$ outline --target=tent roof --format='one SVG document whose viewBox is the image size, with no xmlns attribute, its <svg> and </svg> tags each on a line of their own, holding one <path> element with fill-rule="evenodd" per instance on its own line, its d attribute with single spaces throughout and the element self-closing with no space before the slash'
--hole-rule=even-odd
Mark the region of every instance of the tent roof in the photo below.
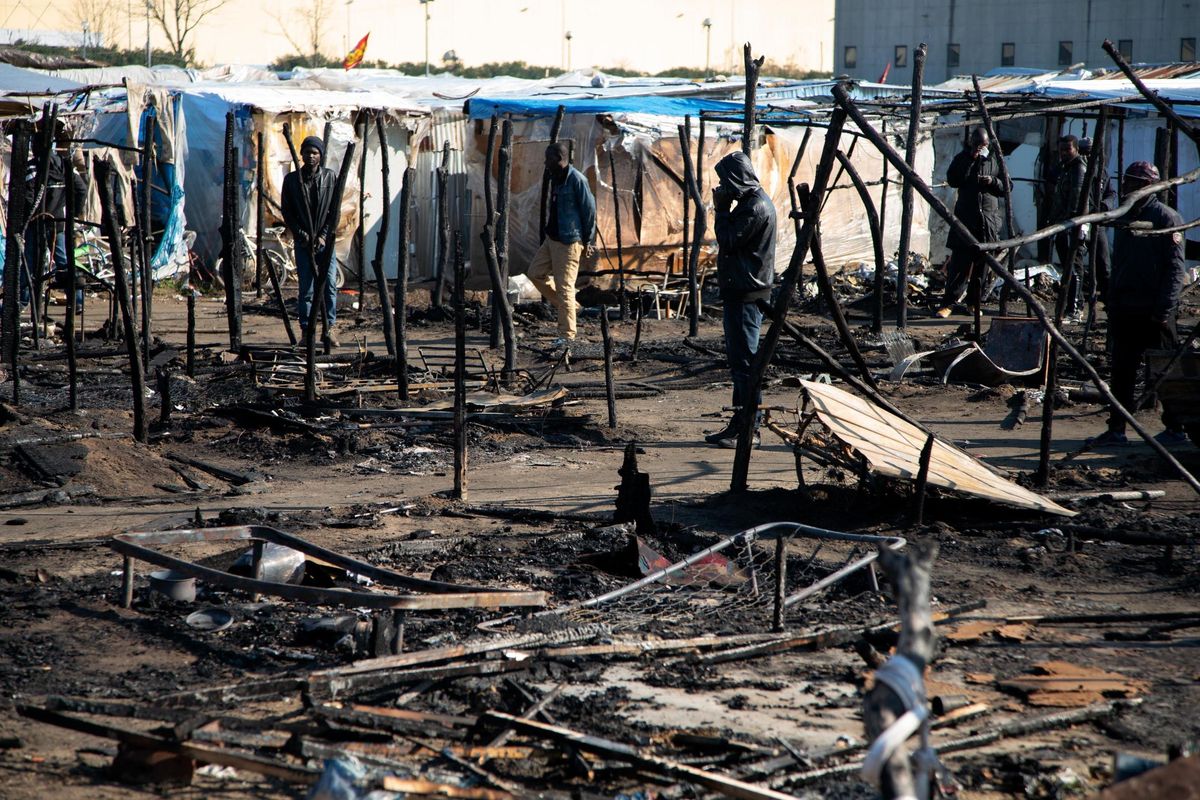
<svg viewBox="0 0 1200 800">
<path fill-rule="evenodd" d="M 7 94 L 32 95 L 53 94 L 71 91 L 82 87 L 84 85 L 75 81 L 17 67 L 10 64 L 0 63 L 0 93 Z"/>
<path fill-rule="evenodd" d="M 558 97 L 544 98 L 473 98 L 467 101 L 467 112 L 472 119 L 489 118 L 494 115 L 509 113 L 534 116 L 553 116 L 560 105 L 566 107 L 566 113 L 577 114 L 643 114 L 681 118 L 687 115 L 698 116 L 701 111 L 741 113 L 745 106 L 739 102 L 713 100 L 697 97 L 686 97 L 651 95 L 579 99 Z"/>
<path fill-rule="evenodd" d="M 174 89 L 184 95 L 218 99 L 233 105 L 243 104 L 271 113 L 280 113 L 292 111 L 317 111 L 332 108 L 375 108 L 417 116 L 428 114 L 428 109 L 392 93 L 375 90 L 353 91 L 336 91 L 298 87 L 290 87 L 284 82 L 276 85 L 247 85 L 223 83 L 192 84 L 179 86 Z"/>
</svg>

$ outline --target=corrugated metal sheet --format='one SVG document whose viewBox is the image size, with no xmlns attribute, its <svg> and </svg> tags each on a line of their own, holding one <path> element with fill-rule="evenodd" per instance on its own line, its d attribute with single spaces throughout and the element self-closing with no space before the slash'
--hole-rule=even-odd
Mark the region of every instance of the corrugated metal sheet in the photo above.
<svg viewBox="0 0 1200 800">
<path fill-rule="evenodd" d="M 471 246 L 471 198 L 467 189 L 465 158 L 464 152 L 468 133 L 468 118 L 460 110 L 436 109 L 432 114 L 427 127 L 417 142 L 413 163 L 416 173 L 412 230 L 415 250 L 410 275 L 413 280 L 433 279 L 438 258 L 436 169 L 441 165 L 443 146 L 448 142 L 450 146 L 447 187 L 448 205 L 453 215 L 450 231 L 463 231 L 464 254 L 469 262 Z"/>
</svg>

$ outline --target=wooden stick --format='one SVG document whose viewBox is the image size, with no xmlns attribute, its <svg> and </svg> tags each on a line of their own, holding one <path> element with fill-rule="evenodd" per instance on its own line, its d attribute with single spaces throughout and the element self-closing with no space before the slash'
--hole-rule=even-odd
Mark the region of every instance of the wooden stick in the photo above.
<svg viewBox="0 0 1200 800">
<path fill-rule="evenodd" d="M 689 284 L 689 300 L 691 292 L 691 276 L 688 268 L 690 264 L 689 253 L 691 222 L 689 218 L 691 201 L 690 187 L 686 179 L 686 174 L 691 171 L 690 147 L 691 131 L 691 116 L 686 115 L 684 124 L 679 127 L 679 138 L 681 146 L 681 155 L 684 161 L 684 169 L 685 179 L 680 187 L 682 195 L 682 249 L 681 254 L 683 269 Z M 694 331 L 688 335 L 696 335 Z"/>
<path fill-rule="evenodd" d="M 194 378 L 195 374 L 196 321 L 195 304 L 195 290 L 189 285 L 187 289 L 186 301 L 187 313 L 186 356 L 186 373 L 189 378 Z"/>
<path fill-rule="evenodd" d="M 600 320 L 604 354 L 604 360 L 606 395 L 608 415 L 608 427 L 614 430 L 617 426 L 613 369 L 613 349 L 607 310 L 603 304 L 600 308 Z"/>
<path fill-rule="evenodd" d="M 588 752 L 631 763 L 639 769 L 695 784 L 741 800 L 794 800 L 790 797 L 765 787 L 754 785 L 720 774 L 706 771 L 646 753 L 632 746 L 582 733 L 562 727 L 532 721 L 495 711 L 490 711 L 481 716 L 481 721 L 515 729 L 519 733 L 529 736 L 552 739 Z"/>
<path fill-rule="evenodd" d="M 456 232 L 454 238 L 454 265 L 455 271 L 454 296 L 455 334 L 454 409 L 455 470 L 453 495 L 456 499 L 467 500 L 467 444 L 466 389 L 465 316 L 465 269 L 461 233 Z"/>
<path fill-rule="evenodd" d="M 480 236 L 484 251 L 485 262 L 489 272 L 492 288 L 494 315 L 493 326 L 496 331 L 502 330 L 505 344 L 505 365 L 501 378 L 507 384 L 515 370 L 515 334 L 511 306 L 503 286 L 497 253 L 493 223 L 489 221 L 484 224 Z"/>
<path fill-rule="evenodd" d="M 731 479 L 731 491 L 746 491 L 753 440 L 753 433 L 758 401 L 767 368 L 772 358 L 783 328 L 777 323 L 771 326 L 760 345 L 753 364 L 752 378 L 747 400 L 746 413 L 741 415 L 738 442 Z M 779 321 L 785 320 L 798 279 L 800 266 L 806 258 L 816 227 L 816 220 L 806 220 L 798 236 L 789 265 L 784 274 L 777 305 L 774 310 L 774 318 Z M 846 115 L 835 110 L 826 129 L 824 147 L 813 182 L 812 195 L 814 207 L 819 207 L 827 187 Z"/>
<path fill-rule="evenodd" d="M 265 236 L 266 188 L 266 179 L 265 172 L 267 164 L 265 154 L 265 140 L 263 132 L 259 131 L 256 135 L 256 227 L 255 280 L 256 298 L 261 300 L 263 296 L 263 276 L 266 259 Z"/>
<path fill-rule="evenodd" d="M 851 332 L 843 311 L 834 291 L 823 256 L 819 229 L 814 233 L 810 246 L 819 287 L 828 307 L 843 344 L 858 368 L 863 379 L 872 389 L 879 390 Z"/>
<path fill-rule="evenodd" d="M 147 441 L 145 406 L 144 378 L 132 311 L 131 311 L 124 250 L 120 228 L 114 215 L 115 207 L 112 191 L 113 166 L 108 161 L 96 161 L 96 170 L 102 214 L 102 224 L 109 243 L 114 273 L 115 292 L 121 313 L 124 337 L 129 359 L 134 411 L 134 439 L 142 444 Z"/>
<path fill-rule="evenodd" d="M 621 219 L 621 212 L 619 199 L 615 161 L 613 150 L 611 146 L 608 151 L 608 158 L 610 170 L 610 180 L 612 191 L 618 270 L 619 292 L 622 322 L 627 320 L 629 310 L 624 260 Z"/>
<path fill-rule="evenodd" d="M 924 508 L 927 491 L 928 476 L 935 436 L 928 434 L 919 459 L 919 466 L 915 489 L 912 527 L 920 527 L 923 523 Z"/>
<path fill-rule="evenodd" d="M 882 170 L 882 179 L 878 219 L 880 234 L 880 249 L 886 253 L 886 240 L 887 222 L 886 213 L 889 188 L 889 162 L 884 158 Z M 884 287 L 884 269 L 877 266 L 874 278 L 874 286 L 875 300 L 873 306 L 873 318 L 872 331 L 878 333 L 883 331 Z M 881 122 L 884 137 L 887 137 L 887 121 L 885 117 Z"/>
<path fill-rule="evenodd" d="M 504 340 L 505 362 L 502 378 L 505 382 L 511 381 L 517 370 L 517 345 L 511 304 L 508 299 L 509 276 L 508 271 L 508 221 L 511 190 L 512 156 L 512 142 L 513 130 L 511 120 L 505 119 L 502 125 L 496 209 L 497 215 L 493 239 L 496 250 L 496 259 L 500 282 L 500 301 L 497 306 L 501 314 L 500 325 Z"/>
<path fill-rule="evenodd" d="M 638 359 L 638 352 L 641 339 L 643 324 L 644 312 L 641 292 L 639 292 L 637 298 L 635 334 L 630 356 L 631 362 L 636 363 Z"/>
<path fill-rule="evenodd" d="M 405 171 L 402 181 L 400 199 L 397 268 L 397 277 L 395 287 L 395 308 L 394 315 L 397 381 L 399 397 L 406 402 L 409 398 L 409 377 L 407 359 L 407 301 L 408 289 L 411 192 L 412 184 L 415 179 L 415 168 L 409 166 Z"/>
<path fill-rule="evenodd" d="M 486 154 L 483 175 L 483 192 L 485 204 L 485 214 L 484 221 L 485 227 L 493 223 L 495 215 L 492 190 L 492 170 L 496 154 L 496 140 L 499 127 L 499 116 L 493 113 L 489 125 Z M 491 306 L 492 323 L 489 335 L 489 348 L 493 350 L 499 349 L 501 341 L 499 301 L 496 295 L 502 285 L 493 279 Z M 493 230 L 491 246 L 494 252 L 494 232 Z M 489 246 L 488 241 L 483 241 L 485 251 Z M 497 263 L 497 279 L 499 276 L 499 268 Z"/>
<path fill-rule="evenodd" d="M 146 114 L 142 126 L 143 144 L 141 150 L 141 179 L 138 187 L 140 196 L 137 229 L 141 268 L 140 274 L 142 299 L 141 316 L 141 341 L 143 369 L 149 370 L 153 299 L 153 237 L 151 217 L 153 175 L 155 168 L 154 133 L 154 114 Z"/>
<path fill-rule="evenodd" d="M 73 160 L 75 150 L 73 145 L 68 154 L 67 162 L 64 166 L 65 182 L 65 211 L 64 234 L 67 259 L 66 282 L 67 308 L 64 321 L 65 342 L 69 377 L 69 408 L 73 411 L 78 410 L 77 356 L 75 335 L 77 330 L 75 325 L 77 282 L 75 251 L 76 246 L 75 219 L 77 214 L 74 184 L 75 170 Z"/>
<path fill-rule="evenodd" d="M 745 79 L 742 152 L 749 156 L 753 148 L 753 137 L 756 115 L 756 96 L 758 80 L 761 68 L 765 60 L 765 56 L 761 56 L 757 59 L 752 58 L 751 44 L 747 41 L 743 48 Z"/>
<path fill-rule="evenodd" d="M 546 235 L 546 228 L 548 223 L 549 199 L 551 175 L 548 169 L 544 169 L 541 182 L 539 212 L 539 242 L 544 242 Z M 549 143 L 554 144 L 558 142 L 565 114 L 565 106 L 559 105 L 556 110 L 555 116 L 551 127 Z"/>
<path fill-rule="evenodd" d="M 328 320 L 329 313 L 325 300 L 326 287 L 334 282 L 336 265 L 333 256 L 336 244 L 337 221 L 340 215 L 341 201 L 356 145 L 349 141 L 337 178 L 329 215 L 320 227 L 314 226 L 313 235 L 326 227 L 330 232 L 330 239 L 312 262 L 315 275 L 313 300 L 311 304 L 308 324 L 305 334 L 306 364 L 305 381 L 305 397 L 308 402 L 314 402 L 316 398 L 315 357 L 315 334 L 319 317 Z"/>
<path fill-rule="evenodd" d="M 1081 367 L 1110 405 L 1181 477 L 1195 491 L 1200 495 L 1200 482 L 1164 447 L 1154 439 L 1120 403 L 1092 365 L 1067 340 L 1029 290 L 1012 276 L 996 258 L 989 253 L 987 259 L 993 270 L 1012 286 L 1019 296 L 1029 304 L 1031 309 L 1051 338 Z M 914 188 L 966 243 L 983 248 L 970 232 L 882 137 L 878 133 L 858 109 L 843 87 L 835 86 L 832 91 L 836 102 L 857 124 L 862 135 L 866 136 L 894 166 L 907 177 L 912 179 Z M 1140 193 L 1131 193 L 1130 198 Z"/>
<path fill-rule="evenodd" d="M 358 295 L 358 312 L 356 316 L 356 324 L 361 324 L 364 318 L 365 306 L 366 272 L 367 260 L 365 250 L 365 201 L 366 191 L 365 187 L 367 154 L 370 126 L 369 111 L 364 110 L 359 113 L 355 128 L 361 142 L 361 151 L 358 166 L 358 177 L 359 187 L 357 209 L 357 224 L 352 245 L 358 261 L 357 291 Z"/>
<path fill-rule="evenodd" d="M 876 291 L 882 294 L 882 277 L 886 267 L 882 231 L 879 217 L 866 185 L 849 157 L 839 150 L 835 155 L 854 186 L 864 207 L 872 240 L 875 261 Z M 880 295 L 873 303 L 874 310 L 872 330 L 877 333 L 882 331 L 882 303 Z"/>
<path fill-rule="evenodd" d="M 1108 120 L 1108 106 L 1101 106 L 1094 133 L 1091 160 L 1096 161 L 1095 181 L 1092 188 L 1091 207 L 1096 208 L 1102 207 L 1105 188 L 1106 143 Z M 1081 340 L 1081 352 L 1087 355 L 1091 330 L 1096 318 L 1096 308 L 1098 297 L 1097 269 L 1098 265 L 1098 246 L 1099 238 L 1102 234 L 1098 226 L 1091 226 L 1089 231 L 1088 248 L 1088 313 Z"/>
<path fill-rule="evenodd" d="M 53 135 L 58 113 L 57 103 L 48 102 L 43 105 L 40 123 L 41 128 L 34 142 L 34 147 L 37 157 L 30 215 L 25 221 L 24 230 L 25 235 L 44 233 L 48 225 L 53 229 L 45 204 L 49 180 L 49 168 L 54 145 Z M 26 270 L 30 294 L 30 311 L 32 327 L 32 337 L 35 349 L 40 350 L 43 331 L 42 322 L 43 318 L 42 291 L 45 274 L 46 242 L 38 235 L 33 265 L 22 260 L 22 268 Z M 41 218 L 35 231 L 30 232 L 29 227 L 34 216 Z"/>
<path fill-rule="evenodd" d="M 383 318 L 383 331 L 386 349 L 389 355 L 395 356 L 396 352 L 394 335 L 393 310 L 383 263 L 386 244 L 390 229 L 391 200 L 390 195 L 390 155 L 383 114 L 377 113 L 374 120 L 380 148 L 382 191 L 382 217 L 379 231 L 377 235 L 373 265 Z M 360 295 L 360 310 L 363 304 L 363 299 Z"/>
<path fill-rule="evenodd" d="M 435 279 L 431 294 L 430 304 L 432 308 L 442 309 L 443 305 L 442 299 L 445 289 L 445 276 L 447 263 L 449 259 L 450 238 L 449 201 L 447 196 L 448 188 L 448 164 L 450 156 L 450 144 L 447 139 L 443 144 L 442 161 L 436 172 L 437 201 L 436 206 L 436 221 L 438 252 L 435 261 Z"/>
<path fill-rule="evenodd" d="M 240 273 L 237 269 L 238 254 L 241 250 L 237 237 L 240 224 L 236 208 L 238 191 L 236 187 L 237 149 L 234 145 L 235 123 L 235 114 L 231 111 L 226 114 L 224 154 L 224 191 L 223 218 L 221 229 L 222 239 L 222 279 L 225 285 L 226 311 L 230 350 L 240 351 Z"/>
<path fill-rule="evenodd" d="M 786 571 L 787 567 L 786 554 L 787 537 L 780 535 L 776 540 L 774 601 L 772 630 L 776 632 L 782 632 L 785 628 Z"/>
<path fill-rule="evenodd" d="M 685 193 L 690 193 L 695 205 L 694 236 L 687 265 L 689 293 L 689 336 L 694 337 L 699 334 L 699 314 L 700 298 L 698 281 L 700 245 L 706 233 L 707 216 L 703 200 L 692 163 L 690 151 L 690 131 L 686 125 L 678 127 L 685 168 Z"/>
<path fill-rule="evenodd" d="M 913 189 L 910 181 L 906 179 L 902 190 L 902 211 L 897 261 L 898 269 L 896 288 L 897 298 L 896 325 L 901 331 L 907 327 L 907 285 L 908 263 L 912 224 L 913 206 Z M 920 43 L 914 53 L 914 66 L 911 93 L 909 125 L 906 143 L 905 162 L 910 169 L 914 167 L 920 133 L 923 74 L 926 56 L 926 44 Z"/>
</svg>

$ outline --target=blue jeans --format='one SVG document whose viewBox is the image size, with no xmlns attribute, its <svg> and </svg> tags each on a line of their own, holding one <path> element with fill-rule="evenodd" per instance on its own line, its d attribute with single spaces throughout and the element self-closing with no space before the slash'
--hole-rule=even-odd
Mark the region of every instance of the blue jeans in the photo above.
<svg viewBox="0 0 1200 800">
<path fill-rule="evenodd" d="M 312 267 L 307 248 L 298 248 L 294 250 L 298 280 L 298 310 L 300 326 L 302 331 L 306 329 L 309 321 L 315 284 L 317 277 Z M 336 255 L 331 249 L 329 263 L 330 272 L 326 289 L 326 311 L 328 324 L 331 328 L 336 320 L 336 301 L 337 297 L 336 276 L 333 266 Z"/>
<path fill-rule="evenodd" d="M 734 300 L 725 300 L 723 318 L 727 359 L 729 363 L 733 386 L 732 405 L 741 408 L 751 403 L 750 392 L 752 377 L 752 364 L 758 349 L 762 320 L 762 313 L 754 302 L 742 302 Z M 756 407 L 761 403 L 761 393 L 753 401 Z"/>
</svg>

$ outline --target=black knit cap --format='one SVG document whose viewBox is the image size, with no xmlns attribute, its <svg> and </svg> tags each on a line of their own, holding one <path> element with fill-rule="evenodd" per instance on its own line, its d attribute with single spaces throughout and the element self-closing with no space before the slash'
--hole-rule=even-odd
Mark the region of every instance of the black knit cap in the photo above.
<svg viewBox="0 0 1200 800">
<path fill-rule="evenodd" d="M 316 149 L 323 157 L 325 154 L 325 146 L 323 141 L 320 137 L 313 135 L 305 138 L 302 143 L 300 149 L 301 154 L 306 148 Z"/>
</svg>

